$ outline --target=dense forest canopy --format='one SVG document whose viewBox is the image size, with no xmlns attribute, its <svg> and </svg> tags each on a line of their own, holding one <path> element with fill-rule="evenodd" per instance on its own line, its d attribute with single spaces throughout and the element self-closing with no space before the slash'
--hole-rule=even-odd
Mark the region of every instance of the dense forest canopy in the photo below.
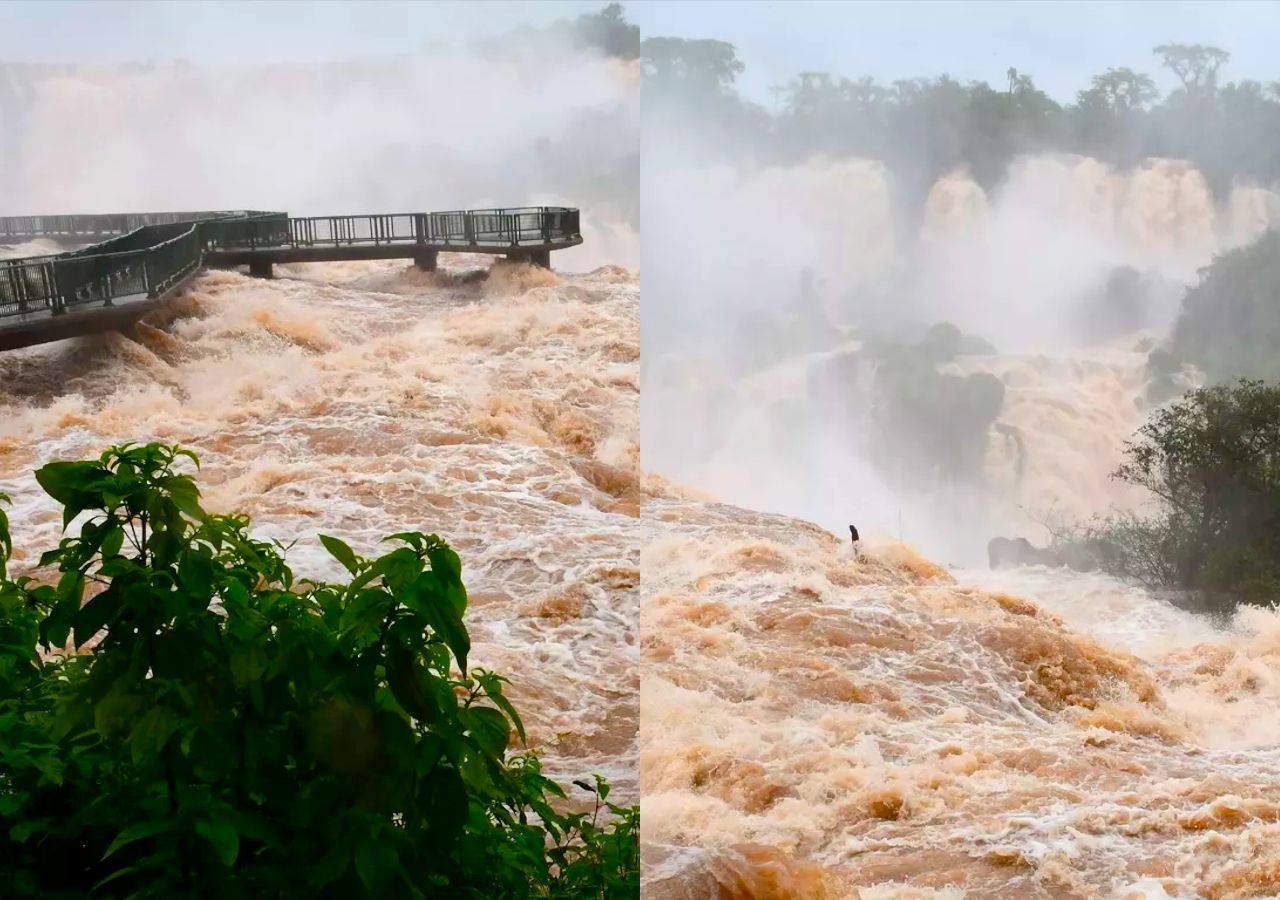
<svg viewBox="0 0 1280 900">
<path fill-rule="evenodd" d="M 740 96 L 735 82 L 745 68 L 731 43 L 655 36 L 641 43 L 646 114 L 668 116 L 674 124 L 696 125 L 709 155 L 744 155 L 771 162 L 789 162 L 819 154 L 887 160 L 909 192 L 961 167 L 988 189 L 1000 180 L 1013 156 L 1030 152 L 1073 152 L 1127 167 L 1149 156 L 1190 159 L 1220 194 L 1237 178 L 1269 183 L 1280 176 L 1280 82 L 1221 82 L 1220 74 L 1231 58 L 1227 50 L 1205 45 L 1166 44 L 1152 49 L 1160 65 L 1172 72 L 1180 85 L 1162 97 L 1150 75 L 1127 67 L 1112 67 L 1099 74 L 1067 104 L 1057 102 L 1036 86 L 1033 74 L 1009 67 L 1006 82 L 995 86 L 983 81 L 960 82 L 946 75 L 898 80 L 891 84 L 816 71 L 802 72 L 774 89 L 778 109 L 772 113 Z"/>
</svg>

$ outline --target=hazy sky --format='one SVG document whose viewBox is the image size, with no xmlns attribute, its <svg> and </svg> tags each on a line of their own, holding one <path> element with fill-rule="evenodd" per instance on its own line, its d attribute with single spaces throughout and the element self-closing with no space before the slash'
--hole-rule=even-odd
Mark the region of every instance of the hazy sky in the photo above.
<svg viewBox="0 0 1280 900">
<path fill-rule="evenodd" d="M 980 79 L 1003 85 L 1009 66 L 1032 75 L 1038 85 L 1059 100 L 1070 100 L 1096 74 L 1112 66 L 1126 66 L 1152 74 L 1163 89 L 1177 83 L 1164 74 L 1150 48 L 1162 43 L 1207 43 L 1232 52 L 1223 80 L 1279 81 L 1280 3 L 1262 2 L 864 2 L 664 2 L 629 3 L 629 17 L 641 25 L 643 36 L 715 37 L 735 44 L 747 68 L 739 83 L 743 93 L 768 106 L 775 102 L 769 89 L 803 70 L 823 70 L 846 76 L 870 75 L 881 81 L 946 73 L 961 80 Z"/>
<path fill-rule="evenodd" d="M 1040 86 L 1059 99 L 1070 99 L 1096 73 L 1110 66 L 1128 66 L 1155 74 L 1164 88 L 1173 84 L 1149 50 L 1159 42 L 1210 42 L 1234 54 L 1224 73 L 1227 79 L 1280 80 L 1275 48 L 1280 38 L 1280 4 L 1265 2 L 803 2 L 732 2 L 728 0 L 651 0 L 626 3 L 629 18 L 641 25 L 644 36 L 714 37 L 734 42 L 748 67 L 740 83 L 745 94 L 765 104 L 773 103 L 769 89 L 803 70 L 825 70 L 848 76 L 868 74 L 886 82 L 905 77 L 946 73 L 963 80 L 980 78 L 1001 85 L 1009 65 L 1033 75 Z M 456 43 L 526 25 L 541 26 L 604 6 L 602 2 L 490 0 L 486 2 L 256 2 L 200 0 L 137 2 L 22 2 L 0 2 L 0 33 L 5 34 L 5 60 L 108 62 L 185 58 L 195 62 L 287 61 L 361 57 L 410 52 L 434 42 Z"/>
<path fill-rule="evenodd" d="M 551 0 L 536 3 L 495 0 L 481 3 L 449 2 L 335 2 L 246 2 L 242 0 L 152 0 L 143 3 L 130 0 L 0 2 L 0 34 L 6 35 L 1 58 L 7 61 L 106 62 L 188 59 L 193 62 L 259 62 L 362 58 L 378 55 L 411 52 L 426 44 L 463 42 L 474 37 L 508 31 L 521 25 L 539 26 L 600 8 L 604 3 Z"/>
</svg>

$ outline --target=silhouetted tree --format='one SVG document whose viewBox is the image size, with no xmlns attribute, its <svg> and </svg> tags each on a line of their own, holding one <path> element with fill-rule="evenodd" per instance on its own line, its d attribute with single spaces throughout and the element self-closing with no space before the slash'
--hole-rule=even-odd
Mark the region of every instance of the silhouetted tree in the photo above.
<svg viewBox="0 0 1280 900">
<path fill-rule="evenodd" d="M 629 60 L 637 59 L 640 54 L 640 26 L 627 22 L 622 4 L 614 2 L 607 5 L 600 12 L 580 15 L 574 22 L 575 41 L 578 45 L 598 48 L 608 56 Z"/>
<path fill-rule="evenodd" d="M 718 40 L 659 37 L 646 39 L 641 45 L 642 63 L 646 87 L 658 90 L 677 89 L 697 97 L 711 95 L 723 96 L 731 92 L 737 76 L 744 70 L 745 66 L 736 56 L 736 50 L 732 44 Z"/>
<path fill-rule="evenodd" d="M 1216 88 L 1218 71 L 1230 58 L 1230 53 L 1215 47 L 1197 44 L 1167 44 L 1155 47 L 1152 51 L 1161 57 L 1163 65 L 1174 73 L 1187 93 L 1212 93 Z"/>
<path fill-rule="evenodd" d="M 1227 51 L 1202 44 L 1166 44 L 1154 49 L 1182 85 L 1162 100 L 1151 76 L 1126 67 L 1112 67 L 1095 76 L 1068 107 L 1058 104 L 1037 87 L 1031 74 L 1009 66 L 1004 91 L 981 81 L 962 83 L 948 76 L 904 79 L 885 86 L 869 78 L 848 78 L 829 72 L 807 70 L 773 89 L 778 107 L 773 116 L 740 98 L 734 84 L 745 68 L 732 45 L 722 41 L 655 37 L 642 42 L 646 98 L 659 98 L 667 111 L 683 109 L 700 127 L 715 127 L 731 139 L 718 142 L 713 152 L 792 162 L 817 154 L 879 158 L 889 165 L 908 213 L 901 225 L 910 229 L 933 182 L 953 170 L 964 169 L 987 189 L 1003 180 L 1011 160 L 1020 154 L 1051 151 L 1088 154 L 1120 166 L 1132 166 L 1151 156 L 1191 160 L 1204 174 L 1214 192 L 1223 196 L 1237 180 L 1268 182 L 1280 179 L 1280 83 L 1219 83 L 1219 73 L 1231 57 Z"/>
</svg>

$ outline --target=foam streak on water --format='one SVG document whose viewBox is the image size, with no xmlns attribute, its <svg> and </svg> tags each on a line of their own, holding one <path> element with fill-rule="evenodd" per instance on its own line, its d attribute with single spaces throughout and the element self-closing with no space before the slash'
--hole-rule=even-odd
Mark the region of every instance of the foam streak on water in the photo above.
<svg viewBox="0 0 1280 900">
<path fill-rule="evenodd" d="M 338 535 L 368 556 L 377 552 L 380 536 L 409 529 L 437 532 L 459 549 L 471 598 L 472 662 L 513 677 L 512 694 L 552 774 L 563 780 L 601 771 L 617 783 L 620 799 L 635 799 L 636 646 L 638 399 L 638 278 L 619 268 L 566 277 L 527 268 L 499 268 L 487 282 L 475 278 L 486 261 L 463 257 L 472 268 L 421 273 L 395 262 L 281 266 L 276 281 L 259 281 L 226 271 L 203 274 L 172 304 L 173 320 L 140 325 L 136 341 L 116 335 L 50 345 L 0 357 L 0 489 L 12 495 L 17 568 L 28 566 L 58 539 L 59 516 L 30 473 L 46 461 L 94 456 L 111 443 L 154 439 L 188 445 L 202 457 L 206 506 L 215 511 L 247 511 L 263 538 L 302 539 L 288 554 L 301 576 L 340 578 L 341 571 L 314 539 L 321 532 Z"/>
</svg>

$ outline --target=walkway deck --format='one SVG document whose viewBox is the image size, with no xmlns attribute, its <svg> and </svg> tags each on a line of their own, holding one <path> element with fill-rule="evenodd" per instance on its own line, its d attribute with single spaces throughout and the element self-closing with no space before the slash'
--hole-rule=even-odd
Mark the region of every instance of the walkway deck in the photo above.
<svg viewBox="0 0 1280 900">
<path fill-rule="evenodd" d="M 15 244 L 42 238 L 74 243 L 94 242 L 85 248 L 55 255 L 0 260 L 0 351 L 124 327 L 158 306 L 203 267 L 248 265 L 252 274 L 270 277 L 274 263 L 407 258 L 423 269 L 434 270 L 439 252 L 490 253 L 549 267 L 551 252 L 582 244 L 578 209 L 540 207 L 383 215 L 290 218 L 286 213 L 252 211 L 0 218 L 0 243 Z"/>
</svg>

